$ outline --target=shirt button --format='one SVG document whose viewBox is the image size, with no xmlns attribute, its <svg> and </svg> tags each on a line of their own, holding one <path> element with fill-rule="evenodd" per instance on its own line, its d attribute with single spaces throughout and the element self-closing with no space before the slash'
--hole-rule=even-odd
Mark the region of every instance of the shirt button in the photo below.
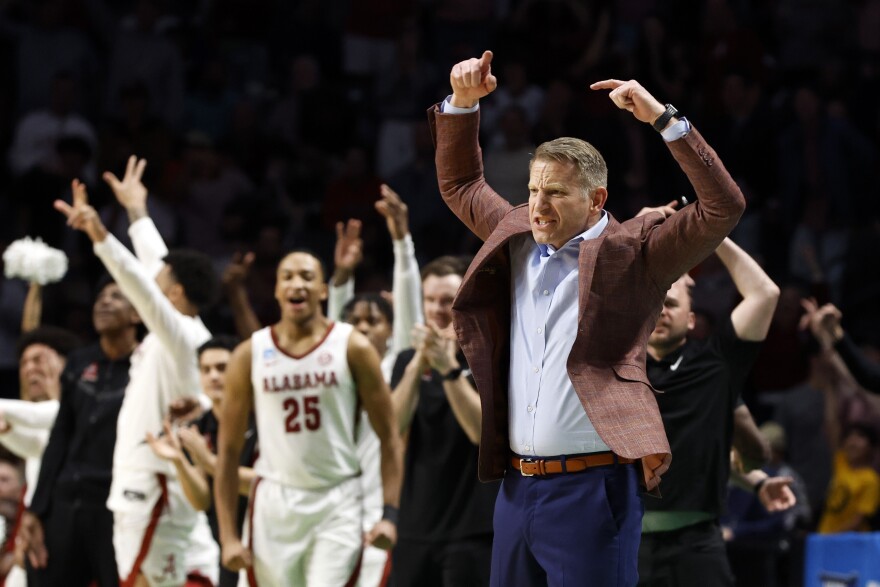
<svg viewBox="0 0 880 587">
<path fill-rule="evenodd" d="M 531 449 L 532 448 L 528 445 L 525 445 L 524 448 L 525 451 L 530 451 Z"/>
<path fill-rule="evenodd" d="M 542 293 L 546 296 L 549 295 L 549 290 L 544 289 Z"/>
<path fill-rule="evenodd" d="M 533 412 L 534 411 L 534 407 L 530 405 L 527 407 L 527 411 L 529 412 Z"/>
<path fill-rule="evenodd" d="M 534 373 L 538 373 L 539 371 L 539 367 L 535 366 L 533 369 Z"/>
<path fill-rule="evenodd" d="M 541 334 L 543 333 L 543 329 L 542 328 L 538 328 L 537 330 L 537 334 Z"/>
</svg>

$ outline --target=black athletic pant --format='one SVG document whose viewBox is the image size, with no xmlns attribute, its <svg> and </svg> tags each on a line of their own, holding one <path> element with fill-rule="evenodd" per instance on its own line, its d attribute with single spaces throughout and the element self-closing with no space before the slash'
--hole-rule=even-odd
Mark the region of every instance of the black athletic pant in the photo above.
<svg viewBox="0 0 880 587">
<path fill-rule="evenodd" d="M 639 587 L 733 587 L 734 581 L 728 560 L 725 546 L 718 523 L 711 521 L 706 521 L 677 530 L 665 532 L 655 532 L 642 534 L 639 552 Z"/>
<path fill-rule="evenodd" d="M 390 582 L 391 587 L 479 587 L 488 586 L 492 547 L 492 536 L 463 539 L 452 542 L 423 542 L 400 539 L 392 552 L 392 564 Z"/>
<path fill-rule="evenodd" d="M 118 587 L 119 581 L 113 544 L 113 516 L 103 502 L 96 503 L 79 500 L 69 500 L 55 497 L 49 514 L 43 523 L 48 558 L 48 568 L 35 570 L 28 565 L 28 587 L 55 587 L 63 585 L 69 587 L 86 587 L 94 580 L 99 587 Z"/>
</svg>

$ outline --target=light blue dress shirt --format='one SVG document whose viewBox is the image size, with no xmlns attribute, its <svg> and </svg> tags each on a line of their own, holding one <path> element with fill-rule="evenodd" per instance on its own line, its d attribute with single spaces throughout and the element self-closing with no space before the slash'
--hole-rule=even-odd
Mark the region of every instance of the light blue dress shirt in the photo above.
<svg viewBox="0 0 880 587">
<path fill-rule="evenodd" d="M 522 455 L 547 456 L 568 455 L 609 450 L 592 425 L 567 373 L 566 364 L 578 330 L 578 259 L 581 241 L 598 237 L 608 224 L 608 214 L 603 211 L 600 220 L 591 228 L 570 240 L 558 250 L 551 245 L 536 244 L 531 232 L 515 237 L 510 243 L 512 271 L 511 314 L 511 340 L 509 398 L 509 440 L 511 452 Z"/>
</svg>

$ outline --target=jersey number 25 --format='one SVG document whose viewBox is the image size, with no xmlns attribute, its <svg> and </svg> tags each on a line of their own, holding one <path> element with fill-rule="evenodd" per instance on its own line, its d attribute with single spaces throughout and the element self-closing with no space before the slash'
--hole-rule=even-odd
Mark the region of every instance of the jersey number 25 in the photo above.
<svg viewBox="0 0 880 587">
<path fill-rule="evenodd" d="M 303 396 L 302 403 L 303 418 L 300 418 L 300 401 L 296 398 L 290 397 L 283 402 L 283 407 L 287 415 L 285 422 L 286 433 L 297 433 L 301 431 L 303 422 L 307 430 L 313 431 L 319 429 L 321 424 L 319 405 L 319 396 Z"/>
</svg>

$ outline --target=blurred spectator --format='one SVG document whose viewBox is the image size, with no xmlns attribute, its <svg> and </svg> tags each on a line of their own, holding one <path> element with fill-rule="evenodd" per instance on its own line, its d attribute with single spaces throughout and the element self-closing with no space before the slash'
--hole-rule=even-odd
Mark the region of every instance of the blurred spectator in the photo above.
<svg viewBox="0 0 880 587">
<path fill-rule="evenodd" d="M 55 159 L 58 155 L 56 145 L 60 139 L 76 137 L 86 142 L 93 153 L 97 146 L 97 137 L 92 125 L 74 109 L 77 101 L 77 81 L 67 72 L 59 72 L 52 81 L 49 103 L 47 107 L 34 110 L 22 118 L 16 127 L 14 139 L 9 151 L 9 165 L 13 173 L 20 176 L 36 167 L 52 168 L 58 165 Z M 88 166 L 85 179 L 92 181 L 96 178 L 93 160 Z"/>
<path fill-rule="evenodd" d="M 802 218 L 796 226 L 790 242 L 789 267 L 789 275 L 803 282 L 812 284 L 811 289 L 826 289 L 830 300 L 839 303 L 841 298 L 842 281 L 845 269 L 846 253 L 848 246 L 848 232 L 841 227 L 829 226 L 829 203 L 827 199 L 811 198 L 804 203 Z"/>
<path fill-rule="evenodd" d="M 434 2 L 429 5 L 426 16 L 429 23 L 428 33 L 433 41 L 432 50 L 433 60 L 444 70 L 452 64 L 480 52 L 488 46 L 492 27 L 491 23 L 497 6 L 503 5 L 493 0 L 449 0 L 441 2 Z"/>
<path fill-rule="evenodd" d="M 379 198 L 381 181 L 370 167 L 370 159 L 365 148 L 355 146 L 348 149 L 336 177 L 327 186 L 322 213 L 322 225 L 328 234 L 334 230 L 336 222 L 353 218 L 360 219 L 363 223 L 363 237 L 367 245 L 367 249 L 377 254 L 379 241 L 384 242 L 384 223 L 374 210 L 374 204 Z M 377 259 L 372 255 L 364 263 L 374 263 Z"/>
<path fill-rule="evenodd" d="M 795 0 L 781 0 L 773 5 L 773 12 L 775 38 L 777 42 L 776 57 L 782 70 L 795 71 L 807 70 L 829 53 L 840 52 L 850 40 L 845 32 L 849 11 L 834 0 L 814 0 L 806 3 Z"/>
<path fill-rule="evenodd" d="M 573 91 L 569 83 L 561 79 L 557 79 L 550 82 L 546 90 L 538 116 L 534 124 L 533 141 L 538 144 L 557 137 L 566 135 L 579 136 L 582 125 L 583 114 L 574 102 Z"/>
<path fill-rule="evenodd" d="M 481 104 L 481 130 L 487 134 L 493 134 L 499 126 L 503 117 L 512 106 L 518 107 L 524 116 L 529 127 L 534 125 L 541 114 L 544 101 L 544 90 L 529 81 L 524 64 L 518 61 L 508 61 L 501 66 L 501 77 L 504 81 L 504 85 L 491 94 L 485 105 Z"/>
<path fill-rule="evenodd" d="M 770 109 L 765 102 L 764 89 L 759 80 L 741 71 L 733 70 L 722 76 L 720 87 L 720 109 L 708 112 L 704 128 L 707 136 L 713 136 L 713 147 L 724 159 L 725 165 L 734 178 L 741 178 L 753 188 L 759 200 L 750 202 L 750 207 L 775 194 L 776 166 L 776 154 L 773 141 L 774 123 Z"/>
<path fill-rule="evenodd" d="M 809 503 L 813 505 L 814 520 L 821 512 L 832 471 L 832 453 L 827 440 L 825 405 L 823 390 L 834 384 L 836 379 L 834 370 L 820 354 L 818 348 L 814 346 L 809 361 L 809 377 L 800 384 L 779 394 L 773 419 L 783 427 L 787 441 L 787 462 L 800 476 L 803 480 Z"/>
<path fill-rule="evenodd" d="M 834 450 L 834 470 L 830 485 L 823 515 L 818 529 L 823 534 L 856 531 L 871 531 L 870 520 L 877 512 L 880 507 L 880 475 L 873 469 L 874 454 L 878 446 L 877 432 L 872 426 L 859 423 L 848 424 L 839 440 L 830 437 L 831 446 Z"/>
<path fill-rule="evenodd" d="M 222 218 L 226 208 L 236 197 L 253 191 L 253 185 L 240 169 L 227 157 L 217 150 L 210 138 L 197 132 L 187 134 L 187 144 L 183 154 L 181 174 L 177 181 L 176 190 L 180 199 L 179 211 L 183 229 L 183 241 L 187 246 L 207 254 L 218 261 L 232 253 L 221 234 Z"/>
<path fill-rule="evenodd" d="M 122 108 L 118 101 L 121 88 L 140 82 L 149 90 L 151 113 L 171 128 L 175 128 L 180 124 L 184 106 L 184 64 L 178 48 L 162 32 L 163 0 L 137 0 L 134 13 L 122 21 L 116 31 L 112 46 L 109 65 L 109 76 L 107 82 L 108 112 L 117 116 Z"/>
<path fill-rule="evenodd" d="M 497 134 L 486 148 L 484 156 L 484 173 L 487 183 L 509 202 L 515 205 L 527 203 L 529 195 L 529 169 L 535 146 L 530 139 L 529 119 L 523 107 L 515 104 L 511 104 L 506 107 L 501 116 Z"/>
<path fill-rule="evenodd" d="M 409 206 L 410 228 L 417 246 L 418 262 L 423 265 L 432 259 L 452 251 L 457 252 L 466 252 L 466 244 L 472 241 L 470 234 L 451 212 L 440 196 L 437 183 L 433 144 L 428 124 L 416 124 L 411 127 L 415 152 L 414 161 L 389 179 L 389 184 Z"/>
<path fill-rule="evenodd" d="M 404 24 L 413 12 L 415 2 L 411 0 L 362 0 L 351 3 L 345 24 L 345 32 L 343 38 L 343 70 L 348 76 L 369 78 L 382 71 L 392 70 L 394 66 L 396 40 L 404 28 Z"/>
<path fill-rule="evenodd" d="M 853 222 L 861 200 L 867 197 L 866 188 L 870 184 L 869 171 L 877 161 L 877 150 L 844 116 L 827 114 L 823 101 L 813 88 L 802 84 L 792 96 L 795 119 L 780 135 L 778 143 L 778 158 L 779 186 L 784 216 L 791 222 L 801 217 L 805 201 L 815 198 L 827 201 L 827 221 L 831 228 Z"/>
<path fill-rule="evenodd" d="M 346 98 L 331 81 L 324 80 L 319 62 L 314 55 L 304 54 L 293 57 L 288 67 L 285 94 L 268 117 L 270 136 L 279 138 L 291 145 L 304 149 L 313 148 L 328 154 L 339 154 L 346 148 L 353 131 L 355 117 Z"/>
<path fill-rule="evenodd" d="M 198 73 L 197 81 L 194 88 L 187 93 L 185 108 L 185 124 L 188 131 L 196 131 L 207 135 L 214 143 L 227 134 L 237 99 L 235 92 L 229 87 L 226 64 L 219 56 L 214 55 L 198 65 L 197 69 Z"/>
<path fill-rule="evenodd" d="M 793 388 L 808 379 L 808 372 L 811 368 L 811 361 L 807 354 L 808 341 L 799 328 L 799 322 L 802 314 L 801 299 L 807 295 L 807 289 L 795 282 L 782 285 L 780 299 L 765 343 L 753 368 L 752 375 L 752 383 L 759 395 L 764 392 L 771 392 Z"/>
<path fill-rule="evenodd" d="M 147 173 L 148 178 L 158 178 L 172 154 L 173 136 L 167 126 L 157 117 L 151 113 L 151 99 L 149 90 L 143 82 L 138 81 L 119 88 L 119 114 L 110 118 L 101 134 L 101 168 L 122 171 L 133 152 L 151 162 Z"/>
<path fill-rule="evenodd" d="M 440 79 L 437 67 L 422 54 L 422 38 L 417 27 L 407 26 L 396 41 L 396 57 L 394 67 L 380 70 L 377 75 L 375 86 L 375 105 L 381 118 L 406 119 L 418 118 L 419 123 L 424 123 L 422 118 L 426 103 L 430 104 L 436 93 L 435 89 Z"/>
<path fill-rule="evenodd" d="M 27 284 L 21 280 L 14 280 L 6 278 L 3 272 L 3 260 L 0 256 L 0 397 L 9 398 L 15 398 L 19 397 L 18 363 L 16 356 L 16 343 L 21 332 L 22 312 L 28 289 Z M 5 251 L 6 243 L 0 243 L 0 247 Z"/>
<path fill-rule="evenodd" d="M 10 37 L 16 45 L 16 85 L 18 92 L 17 109 L 20 114 L 50 107 L 50 91 L 57 75 L 64 72 L 89 93 L 94 91 L 98 68 L 97 59 L 86 36 L 69 25 L 69 3 L 64 0 L 38 0 L 24 3 L 24 19 L 18 23 L 7 16 L 7 6 L 0 7 L 0 37 Z M 87 101 L 81 96 L 77 106 L 83 106 Z"/>
<path fill-rule="evenodd" d="M 796 504 L 788 510 L 770 513 L 765 509 L 753 491 L 747 491 L 737 486 L 730 486 L 728 497 L 728 512 L 722 521 L 729 559 L 738 585 L 744 587 L 758 585 L 762 587 L 772 587 L 799 584 L 794 578 L 802 564 L 801 551 L 804 530 L 808 528 L 811 520 L 811 510 L 803 480 L 797 472 L 785 462 L 786 440 L 784 429 L 777 422 L 769 421 L 760 426 L 761 432 L 771 446 L 771 460 L 762 469 L 768 476 L 792 477 L 791 489 L 797 500 Z"/>
<path fill-rule="evenodd" d="M 64 248 L 65 240 L 64 220 L 56 214 L 51 214 L 53 201 L 69 194 L 70 182 L 75 178 L 86 178 L 93 156 L 92 148 L 86 140 L 79 136 L 60 137 L 53 145 L 54 153 L 48 165 L 34 167 L 11 184 L 10 189 L 17 210 L 18 234 L 42 238 L 46 243 L 57 248 Z"/>
</svg>

